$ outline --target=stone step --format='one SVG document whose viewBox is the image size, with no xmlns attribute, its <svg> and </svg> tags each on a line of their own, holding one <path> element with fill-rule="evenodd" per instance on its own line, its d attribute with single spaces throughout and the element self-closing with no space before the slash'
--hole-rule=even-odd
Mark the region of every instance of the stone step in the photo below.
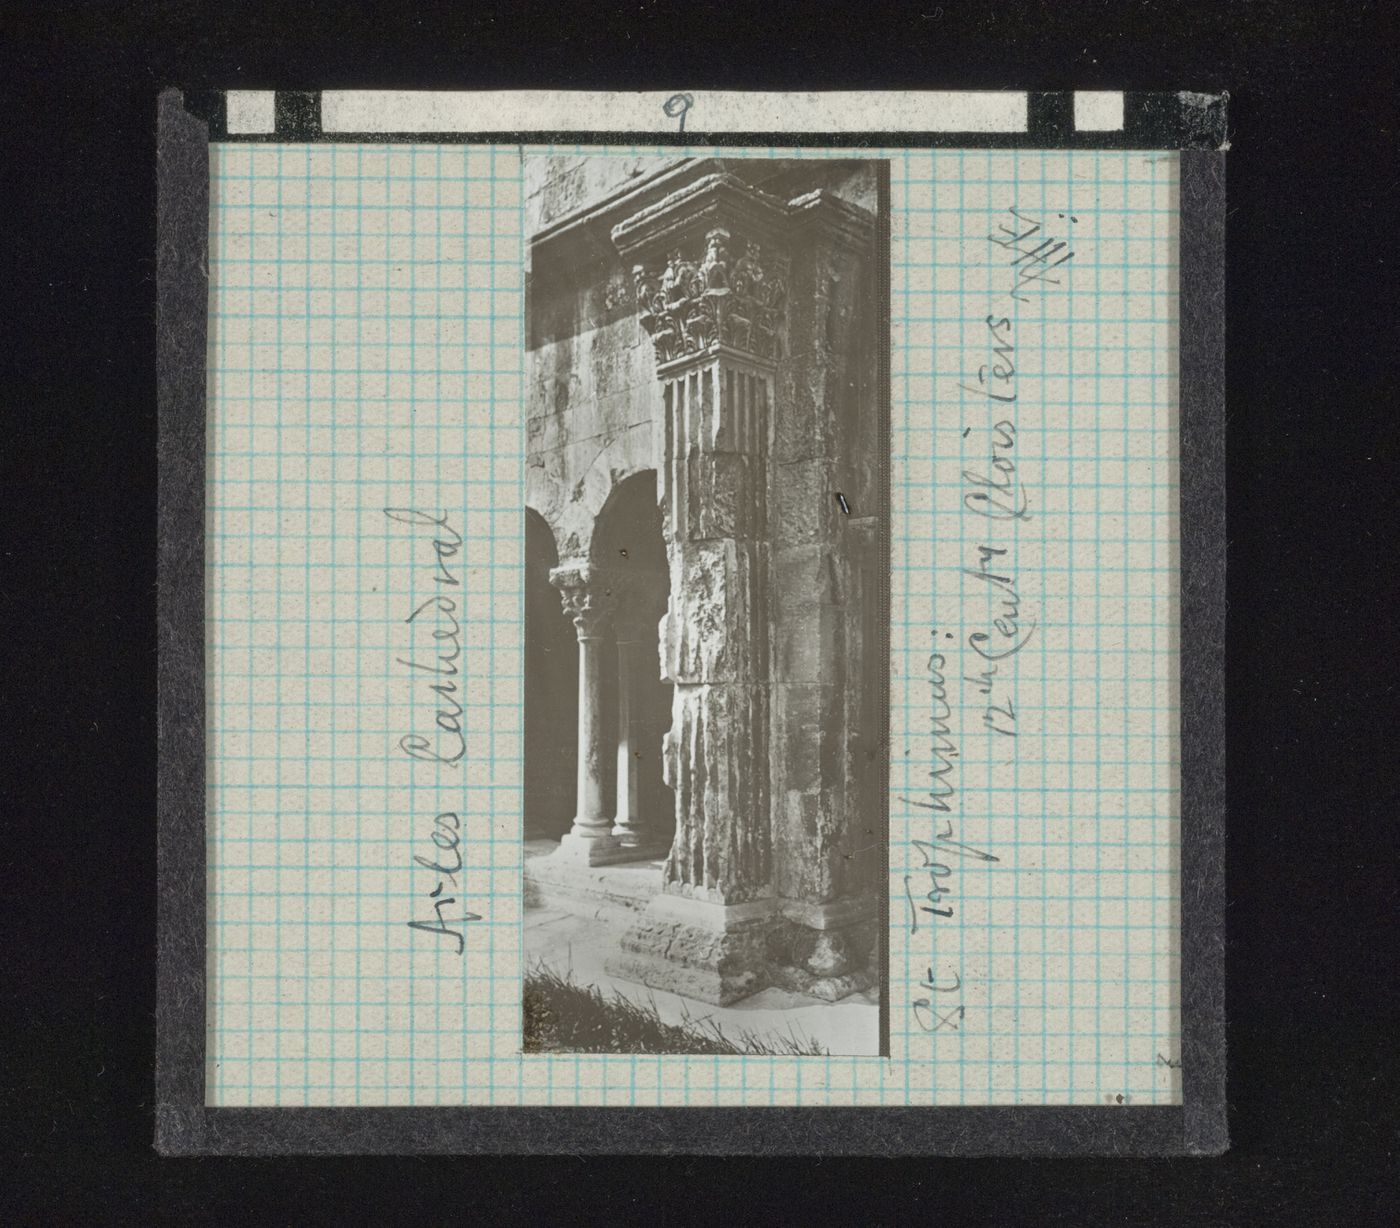
<svg viewBox="0 0 1400 1228">
<path fill-rule="evenodd" d="M 621 918 L 644 909 L 649 901 L 662 890 L 662 859 L 653 859 L 591 867 L 577 862 L 556 860 L 552 855 L 558 846 L 554 841 L 531 841 L 526 843 L 524 870 L 526 907 L 555 907 L 579 916 L 601 919 L 609 917 Z"/>
</svg>

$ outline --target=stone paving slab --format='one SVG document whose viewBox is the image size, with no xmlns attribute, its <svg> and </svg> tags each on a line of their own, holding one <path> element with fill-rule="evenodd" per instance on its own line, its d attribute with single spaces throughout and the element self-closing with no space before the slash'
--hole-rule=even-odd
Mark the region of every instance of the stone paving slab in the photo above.
<svg viewBox="0 0 1400 1228">
<path fill-rule="evenodd" d="M 610 916 L 585 917 L 557 906 L 527 907 L 525 914 L 525 944 L 530 964 L 541 963 L 581 985 L 591 985 L 640 1003 L 654 1005 L 662 1021 L 670 1024 L 695 1023 L 713 1019 L 731 1038 L 742 1032 L 814 1038 L 833 1055 L 877 1055 L 879 1042 L 878 1003 L 869 993 L 856 993 L 835 1004 L 777 987 L 766 989 L 728 1007 L 713 1006 L 677 994 L 632 983 L 609 975 L 604 964 L 609 954 L 617 948 L 623 928 Z"/>
</svg>

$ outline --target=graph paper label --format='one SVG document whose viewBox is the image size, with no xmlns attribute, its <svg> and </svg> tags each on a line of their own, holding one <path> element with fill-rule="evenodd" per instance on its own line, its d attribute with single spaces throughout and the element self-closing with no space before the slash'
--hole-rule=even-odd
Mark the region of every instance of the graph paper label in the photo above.
<svg viewBox="0 0 1400 1228">
<path fill-rule="evenodd" d="M 207 919 L 206 1102 L 212 1106 L 720 1106 L 1166 1105 L 1181 1104 L 1178 399 L 1179 154 L 1122 149 L 905 149 L 433 143 L 425 140 L 223 140 L 211 155 L 206 519 Z M 269 132 L 277 116 L 251 97 L 229 111 L 229 131 Z M 1121 95 L 1084 97 L 1085 127 L 1123 124 Z M 1014 107 L 984 129 L 1025 128 Z"/>
</svg>

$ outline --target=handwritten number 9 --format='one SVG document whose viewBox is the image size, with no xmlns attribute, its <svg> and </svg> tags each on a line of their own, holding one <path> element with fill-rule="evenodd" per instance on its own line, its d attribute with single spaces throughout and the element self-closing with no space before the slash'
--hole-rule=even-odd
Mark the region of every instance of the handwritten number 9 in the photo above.
<svg viewBox="0 0 1400 1228">
<path fill-rule="evenodd" d="M 663 105 L 663 111 L 670 118 L 679 118 L 679 132 L 683 133 L 685 129 L 685 116 L 694 103 L 693 96 L 687 93 L 678 93 L 669 97 Z"/>
</svg>

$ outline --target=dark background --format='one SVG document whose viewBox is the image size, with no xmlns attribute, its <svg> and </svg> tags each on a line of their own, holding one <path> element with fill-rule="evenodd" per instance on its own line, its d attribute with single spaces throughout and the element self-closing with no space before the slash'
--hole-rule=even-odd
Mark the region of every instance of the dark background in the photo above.
<svg viewBox="0 0 1400 1228">
<path fill-rule="evenodd" d="M 1397 973 L 1395 621 L 1400 400 L 1397 392 L 1395 16 L 1378 3 L 1097 3 L 763 7 L 754 15 L 733 6 L 459 4 L 320 10 L 317 5 L 27 4 L 0 13 L 4 325 L 0 611 L 6 631 L 0 687 L 6 887 L 0 1101 L 11 1154 L 0 1165 L 0 1223 L 97 1222 L 593 1222 L 703 1218 L 710 1223 L 1385 1224 L 1396 1221 Z M 151 1151 L 154 1029 L 155 588 L 154 125 L 156 92 L 170 83 L 186 87 L 977 88 L 1229 89 L 1233 148 L 1228 159 L 1229 788 L 1228 943 L 1231 1153 L 1210 1160 L 747 1160 L 521 1159 L 161 1160 Z"/>
</svg>

